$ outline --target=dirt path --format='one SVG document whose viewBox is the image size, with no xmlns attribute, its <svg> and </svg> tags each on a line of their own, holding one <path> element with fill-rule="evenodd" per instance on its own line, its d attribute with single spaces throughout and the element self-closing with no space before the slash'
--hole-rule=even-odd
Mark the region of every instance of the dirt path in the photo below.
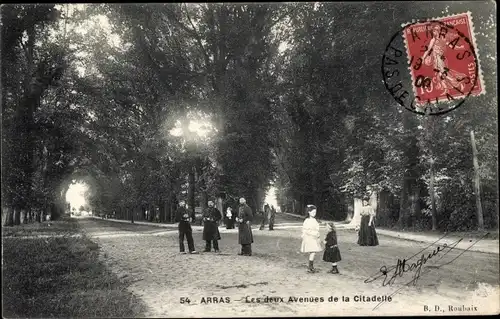
<svg viewBox="0 0 500 319">
<path fill-rule="evenodd" d="M 320 272 L 312 275 L 305 272 L 307 258 L 298 252 L 300 245 L 300 233 L 299 229 L 277 230 L 273 232 L 254 230 L 254 257 L 238 256 L 237 233 L 225 233 L 220 243 L 222 254 L 204 253 L 197 255 L 180 255 L 178 251 L 177 232 L 148 226 L 113 223 L 92 219 L 84 219 L 79 222 L 101 247 L 103 257 L 120 277 L 132 277 L 134 283 L 128 288 L 135 294 L 141 297 L 148 306 L 147 317 L 272 316 L 343 315 L 370 315 L 429 314 L 436 315 L 497 313 L 498 309 L 498 278 L 499 268 L 498 255 L 453 250 L 441 259 L 437 256 L 433 259 L 440 263 L 454 260 L 439 269 L 423 268 L 421 277 L 415 286 L 402 286 L 412 279 L 413 273 L 406 273 L 392 285 L 383 287 L 380 280 L 369 283 L 363 282 L 371 275 L 376 274 L 382 265 L 395 265 L 398 259 L 408 257 L 422 250 L 425 244 L 380 236 L 381 245 L 374 247 L 358 247 L 354 232 L 340 231 L 339 238 L 343 260 L 339 265 L 340 275 L 326 274 L 330 266 L 322 261 L 320 254 L 315 259 Z M 355 302 L 355 296 L 389 296 L 400 287 L 404 287 L 399 293 L 392 295 L 392 301 L 384 303 L 374 310 L 378 302 Z M 284 302 L 251 303 L 251 298 L 263 298 L 267 296 L 282 297 Z M 476 311 L 463 311 L 450 313 L 449 306 L 458 307 L 477 307 Z M 197 249 L 202 250 L 201 231 L 194 231 L 194 237 Z M 323 302 L 295 301 L 293 298 L 323 298 Z M 208 297 L 215 298 L 219 303 L 204 303 Z M 181 298 L 189 298 L 190 303 L 181 303 Z M 338 297 L 337 301 L 328 302 L 329 297 Z M 432 312 L 424 312 L 426 305 Z M 441 311 L 435 312 L 437 305 Z"/>
</svg>

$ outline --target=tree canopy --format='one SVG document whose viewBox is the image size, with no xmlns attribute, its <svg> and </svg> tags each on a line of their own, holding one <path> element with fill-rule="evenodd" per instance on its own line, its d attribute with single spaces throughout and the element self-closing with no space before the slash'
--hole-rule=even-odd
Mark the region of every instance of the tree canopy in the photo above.
<svg viewBox="0 0 500 319">
<path fill-rule="evenodd" d="M 420 116 L 403 110 L 384 88 L 380 68 L 382 55 L 391 36 L 407 21 L 464 12 L 471 7 L 462 2 L 410 3 L 371 3 L 213 4 L 154 4 L 8 5 L 1 6 L 2 30 L 2 188 L 3 206 L 13 210 L 7 224 L 20 223 L 20 212 L 46 212 L 56 217 L 66 209 L 64 195 L 73 179 L 89 183 L 88 203 L 94 212 L 132 219 L 141 217 L 146 210 L 158 212 L 158 220 L 168 222 L 179 199 L 188 199 L 190 207 L 206 205 L 207 199 L 222 196 L 226 205 L 233 205 L 237 197 L 245 197 L 254 209 L 261 210 L 267 188 L 274 183 L 281 209 L 302 214 L 306 204 L 316 204 L 321 218 L 345 219 L 352 197 L 362 196 L 369 185 L 379 190 L 379 221 L 384 226 L 431 228 L 433 213 L 439 228 L 450 230 L 477 227 L 473 159 L 470 132 L 475 132 L 485 226 L 498 228 L 496 47 L 494 41 L 496 18 L 488 1 L 471 9 L 486 94 L 468 99 L 463 106 L 441 117 Z"/>
</svg>

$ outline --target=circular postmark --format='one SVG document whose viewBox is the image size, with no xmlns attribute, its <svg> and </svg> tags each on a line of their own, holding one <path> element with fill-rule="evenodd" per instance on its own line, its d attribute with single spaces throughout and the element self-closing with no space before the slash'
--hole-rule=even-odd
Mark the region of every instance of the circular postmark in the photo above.
<svg viewBox="0 0 500 319">
<path fill-rule="evenodd" d="M 459 107 L 472 95 L 480 94 L 483 88 L 479 80 L 479 67 L 478 58 L 471 38 L 474 37 L 469 14 L 464 14 L 430 21 L 414 22 L 406 25 L 392 36 L 382 57 L 382 68 L 383 82 L 386 88 L 399 105 L 416 114 L 429 115 L 440 115 L 451 111 Z"/>
</svg>

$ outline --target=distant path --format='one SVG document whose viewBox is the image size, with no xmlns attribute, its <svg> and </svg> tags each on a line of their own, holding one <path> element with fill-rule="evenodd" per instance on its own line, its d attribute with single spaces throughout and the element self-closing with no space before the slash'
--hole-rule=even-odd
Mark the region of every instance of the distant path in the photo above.
<svg viewBox="0 0 500 319">
<path fill-rule="evenodd" d="M 453 232 L 446 236 L 446 240 L 455 241 L 462 239 L 460 243 L 456 246 L 457 249 L 468 250 L 479 252 L 499 254 L 499 240 L 486 238 L 480 239 L 477 235 L 471 236 L 463 233 L 461 238 Z M 402 240 L 409 240 L 424 243 L 433 243 L 443 238 L 444 234 L 435 234 L 388 230 L 386 229 L 377 229 L 377 234 L 387 236 Z M 303 220 L 302 216 L 286 213 L 278 213 L 276 216 L 275 232 L 277 230 L 295 229 L 297 230 L 301 228 Z M 121 223 L 127 225 L 122 227 L 131 227 L 135 230 L 139 230 L 133 227 L 156 227 L 177 231 L 177 224 L 154 223 L 141 221 L 135 221 L 133 225 L 129 220 L 105 219 L 97 217 L 92 217 L 107 223 Z M 338 230 L 347 230 L 354 232 L 353 226 L 342 222 L 335 222 L 336 226 Z M 221 226 L 219 228 L 221 233 L 237 233 L 237 229 L 228 230 Z M 193 225 L 192 227 L 194 231 L 202 231 L 203 226 Z M 260 224 L 253 224 L 253 229 L 259 231 Z M 325 222 L 320 220 L 321 224 L 320 228 L 325 228 Z M 269 232 L 267 224 L 263 232 Z"/>
<path fill-rule="evenodd" d="M 95 219 L 83 219 L 79 222 L 83 228 L 99 245 L 106 261 L 121 278 L 128 277 L 134 282 L 129 289 L 142 298 L 149 308 L 148 317 L 252 316 L 356 315 L 399 315 L 404 308 L 404 313 L 424 314 L 424 304 L 457 305 L 476 303 L 480 308 L 480 313 L 494 313 L 492 306 L 498 305 L 498 278 L 499 266 L 498 255 L 473 252 L 451 251 L 446 257 L 458 258 L 440 269 L 423 268 L 427 273 L 423 274 L 415 287 L 404 287 L 400 294 L 394 295 L 392 302 L 384 304 L 377 310 L 372 310 L 376 303 L 353 302 L 352 298 L 357 295 L 376 296 L 392 294 L 401 284 L 410 281 L 412 274 L 406 274 L 392 286 L 382 287 L 380 281 L 365 284 L 364 280 L 378 271 L 381 266 L 395 264 L 398 258 L 408 257 L 424 248 L 426 244 L 380 236 L 381 245 L 374 247 L 361 247 L 355 244 L 356 236 L 353 232 L 340 230 L 339 239 L 343 260 L 339 264 L 341 275 L 326 274 L 330 266 L 317 257 L 316 265 L 320 272 L 312 275 L 306 273 L 307 257 L 298 252 L 300 245 L 300 232 L 296 228 L 271 231 L 255 231 L 254 257 L 238 256 L 237 233 L 224 233 L 220 242 L 222 254 L 204 253 L 197 255 L 179 255 L 178 250 L 177 232 L 173 231 L 158 233 L 162 229 L 158 227 L 117 223 Z M 267 296 L 280 296 L 286 300 L 290 297 L 310 297 L 347 296 L 351 298 L 351 302 L 309 302 L 297 303 L 291 302 L 258 304 L 245 302 L 246 297 L 254 298 Z M 202 304 L 202 297 L 229 297 L 231 302 L 220 304 Z M 200 229 L 194 232 L 196 248 L 200 251 L 203 247 Z M 180 304 L 180 297 L 190 298 L 190 304 Z M 480 293 L 486 293 L 490 296 L 479 297 Z"/>
</svg>

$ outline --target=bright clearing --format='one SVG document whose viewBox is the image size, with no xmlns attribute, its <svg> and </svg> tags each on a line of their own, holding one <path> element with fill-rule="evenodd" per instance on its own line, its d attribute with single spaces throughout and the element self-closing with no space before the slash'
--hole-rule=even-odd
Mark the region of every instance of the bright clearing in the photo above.
<svg viewBox="0 0 500 319">
<path fill-rule="evenodd" d="M 82 206 L 85 206 L 86 202 L 85 195 L 88 189 L 88 186 L 86 184 L 78 182 L 79 183 L 74 183 L 70 185 L 68 190 L 66 194 L 66 202 L 70 202 L 71 208 L 75 207 L 74 208 L 78 209 Z"/>
</svg>

